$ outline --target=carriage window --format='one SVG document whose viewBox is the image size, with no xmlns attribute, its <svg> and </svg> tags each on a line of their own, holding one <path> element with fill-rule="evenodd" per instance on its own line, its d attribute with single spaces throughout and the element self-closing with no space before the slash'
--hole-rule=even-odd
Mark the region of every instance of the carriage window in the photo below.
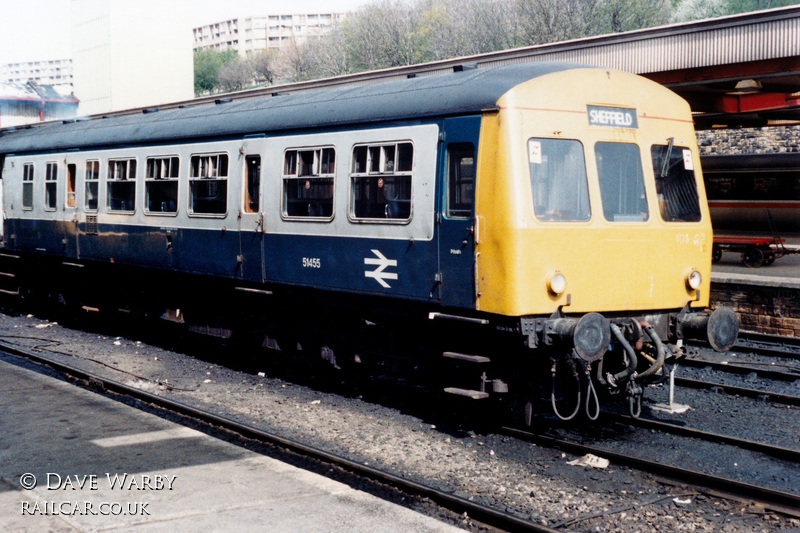
<svg viewBox="0 0 800 533">
<path fill-rule="evenodd" d="M 639 222 L 648 220 L 649 212 L 645 193 L 641 157 L 638 145 L 626 143 L 599 142 L 595 146 L 595 153 L 604 215 L 606 220 L 614 222 Z"/>
<path fill-rule="evenodd" d="M 148 158 L 145 181 L 145 197 L 146 213 L 164 213 L 173 214 L 177 212 L 179 158 L 175 156 L 167 157 Z"/>
<path fill-rule="evenodd" d="M 190 214 L 198 214 L 224 215 L 227 211 L 228 154 L 214 154 L 212 155 L 194 155 L 191 159 L 190 190 Z"/>
<path fill-rule="evenodd" d="M 34 172 L 34 165 L 31 163 L 27 163 L 23 165 L 23 175 L 22 198 L 22 205 L 23 209 L 33 209 L 33 194 Z"/>
<path fill-rule="evenodd" d="M 660 212 L 663 220 L 669 222 L 696 222 L 701 220 L 699 199 L 691 152 L 688 148 L 672 146 L 671 142 L 667 145 L 655 145 L 651 146 L 651 152 Z"/>
<path fill-rule="evenodd" d="M 45 210 L 55 210 L 57 201 L 57 163 L 53 162 L 49 162 L 46 167 L 45 192 Z"/>
<path fill-rule="evenodd" d="M 283 188 L 283 217 L 320 218 L 332 219 L 333 214 L 333 197 L 335 170 L 335 150 L 331 148 L 316 148 L 301 150 L 288 150 L 284 157 Z"/>
<path fill-rule="evenodd" d="M 99 167 L 100 165 L 99 161 L 90 161 L 92 160 L 86 162 L 85 185 L 85 209 L 88 211 L 96 211 L 98 207 L 98 197 Z"/>
<path fill-rule="evenodd" d="M 448 164 L 447 201 L 446 212 L 448 217 L 455 218 L 467 218 L 471 216 L 474 199 L 474 183 L 475 169 L 474 148 L 471 143 L 459 143 L 448 145 Z"/>
<path fill-rule="evenodd" d="M 107 188 L 107 207 L 109 212 L 126 212 L 131 213 L 135 211 L 136 183 L 136 160 L 132 159 L 125 159 L 121 160 L 109 160 L 108 165 Z"/>
<path fill-rule="evenodd" d="M 77 169 L 76 164 L 67 164 L 67 192 L 66 207 L 76 207 L 76 179 Z"/>
<path fill-rule="evenodd" d="M 541 221 L 588 221 L 591 217 L 586 169 L 583 146 L 578 140 L 572 140 L 535 138 L 528 141 L 528 153 L 535 214 L 536 218 Z"/>
<path fill-rule="evenodd" d="M 353 219 L 408 221 L 411 216 L 411 196 L 413 157 L 413 144 L 408 142 L 354 147 L 353 164 L 351 171 L 351 201 L 350 214 Z"/>
<path fill-rule="evenodd" d="M 245 212 L 250 213 L 259 213 L 259 198 L 261 159 L 260 155 L 246 155 L 245 166 L 246 173 L 245 178 Z"/>
</svg>

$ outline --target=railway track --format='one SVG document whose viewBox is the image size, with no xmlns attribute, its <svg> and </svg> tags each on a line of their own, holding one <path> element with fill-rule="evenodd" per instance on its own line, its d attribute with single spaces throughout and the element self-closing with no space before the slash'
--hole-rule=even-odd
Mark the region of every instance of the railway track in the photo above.
<svg viewBox="0 0 800 533">
<path fill-rule="evenodd" d="M 188 414 L 183 415 L 195 422 L 199 420 L 213 428 L 222 428 L 227 432 L 260 442 L 266 442 L 309 457 L 323 457 L 318 460 L 340 467 L 354 475 L 369 478 L 399 489 L 405 493 L 419 495 L 455 512 L 464 513 L 478 521 L 506 530 L 552 531 L 554 522 L 550 521 L 550 528 L 531 521 L 537 516 L 520 518 L 520 513 L 507 515 L 496 508 L 488 507 L 483 508 L 468 500 L 469 495 L 449 487 L 441 490 L 409 481 L 402 472 L 398 475 L 386 474 L 386 480 L 381 480 L 382 472 L 347 459 L 341 464 L 332 459 L 328 461 L 322 459 L 329 453 L 311 448 L 310 455 L 303 452 L 303 443 L 283 442 L 280 437 L 263 439 L 253 435 L 263 432 L 245 425 L 243 430 L 226 426 L 224 418 L 189 407 Z M 703 493 L 741 501 L 756 502 L 758 506 L 777 511 L 790 516 L 800 516 L 800 503 L 797 496 L 772 489 L 733 482 L 721 477 L 716 483 L 712 481 L 713 477 L 703 473 L 705 468 L 696 464 L 687 474 L 671 466 L 657 465 L 650 468 L 647 461 L 639 462 L 634 458 L 624 459 L 625 454 L 614 454 L 598 446 L 580 448 L 580 443 L 572 442 L 569 448 L 556 440 L 552 446 L 548 444 L 546 435 L 529 436 L 520 439 L 521 443 L 528 440 L 577 454 L 594 453 L 611 459 L 615 464 L 628 466 L 632 469 L 654 474 L 658 477 L 671 479 L 678 485 L 686 483 L 703 487 L 697 490 L 687 488 L 686 492 Z M 41 358 L 40 364 L 50 365 L 75 378 L 96 384 L 114 394 L 130 396 L 169 412 L 180 412 L 180 409 L 160 405 L 164 399 L 98 376 L 94 376 L 68 366 L 62 369 L 47 356 L 36 353 L 22 353 L 21 356 Z M 716 444 L 724 440 L 731 446 L 753 450 L 786 461 L 798 462 L 798 452 L 791 450 L 786 451 L 778 446 L 758 448 L 758 443 L 750 444 L 738 442 L 733 438 L 709 432 L 705 434 L 682 428 L 659 428 L 653 423 L 643 421 L 641 427 L 647 431 L 633 432 L 639 434 L 647 434 L 649 430 L 686 435 Z M 617 421 L 624 432 L 624 425 L 633 426 L 637 423 L 628 417 L 622 417 Z M 717 384 L 703 384 L 704 387 L 725 387 L 726 392 L 745 396 L 730 387 Z M 562 523 L 559 527 L 568 527 L 572 519 Z M 755 391 L 749 396 L 758 396 L 765 391 Z M 648 505 L 653 502 L 640 502 L 634 506 Z M 393 482 L 393 477 L 402 482 L 399 486 Z M 39 345 L 41 350 L 51 350 L 47 346 Z M 73 355 L 55 350 L 57 354 Z M 40 337 L 32 336 L 20 338 L 32 339 Z M 404 489 L 402 485 L 411 485 L 410 489 Z M 37 350 L 31 347 L 20 351 Z M 720 486 L 728 488 L 721 491 Z M 714 447 L 706 443 L 706 447 Z M 673 471 L 678 475 L 671 475 Z"/>
<path fill-rule="evenodd" d="M 792 360 L 800 360 L 800 338 L 790 337 L 782 337 L 751 332 L 740 332 L 738 340 L 731 349 L 731 352 L 737 352 L 779 358 L 784 358 Z M 689 345 L 695 348 L 709 348 L 709 344 L 698 341 L 690 341 Z"/>
<path fill-rule="evenodd" d="M 564 533 L 564 529 L 555 529 L 469 500 L 436 488 L 424 485 L 402 477 L 351 460 L 336 454 L 312 447 L 295 440 L 287 438 L 181 402 L 163 397 L 46 357 L 0 341 L 0 353 L 4 352 L 53 369 L 75 380 L 85 381 L 110 393 L 130 398 L 203 426 L 208 430 L 221 430 L 244 439 L 280 447 L 301 456 L 343 469 L 357 476 L 396 488 L 402 492 L 421 498 L 427 498 L 443 508 L 458 514 L 463 514 L 490 527 L 505 531 L 525 531 L 547 533 Z"/>
<path fill-rule="evenodd" d="M 680 483 L 690 484 L 711 495 L 734 500 L 750 502 L 769 509 L 793 516 L 800 516 L 800 495 L 751 484 L 680 467 L 676 465 L 660 463 L 629 454 L 619 453 L 600 446 L 593 446 L 562 438 L 534 433 L 516 427 L 503 427 L 502 431 L 507 435 L 548 446 L 556 447 L 577 455 L 591 454 L 605 458 L 619 465 L 623 465 L 640 470 Z M 633 421 L 632 417 L 623 417 Z"/>
<path fill-rule="evenodd" d="M 764 390 L 750 389 L 745 382 L 755 379 L 770 380 L 778 384 L 778 389 L 791 389 L 793 383 L 800 381 L 800 339 L 776 337 L 757 334 L 745 334 L 729 353 L 723 354 L 712 353 L 696 345 L 689 349 L 689 356 L 680 361 L 680 366 L 684 368 L 703 370 L 708 369 L 721 376 L 716 382 L 712 378 L 694 379 L 676 377 L 676 385 L 692 388 L 713 388 L 719 391 L 749 397 L 761 397 L 789 405 L 798 405 L 798 395 L 786 394 L 768 390 L 769 386 L 762 383 Z M 732 380 L 723 377 L 731 375 L 743 380 L 740 387 L 729 382 Z"/>
<path fill-rule="evenodd" d="M 800 450 L 778 446 L 708 431 L 701 430 L 649 418 L 634 418 L 626 414 L 612 413 L 603 413 L 606 419 L 617 423 L 630 425 L 643 429 L 654 430 L 681 436 L 700 439 L 715 443 L 720 443 L 735 446 L 740 448 L 765 454 L 780 459 L 800 463 Z M 800 496 L 797 501 L 800 502 Z"/>
<path fill-rule="evenodd" d="M 0 342 L 0 349 L 50 367 L 74 379 L 86 381 L 111 393 L 129 397 L 185 418 L 244 438 L 280 447 L 309 458 L 339 467 L 355 475 L 397 488 L 405 493 L 429 499 L 438 505 L 455 513 L 464 514 L 477 521 L 498 529 L 509 531 L 564 531 L 570 521 L 561 524 L 559 529 L 542 525 L 525 518 L 476 503 L 458 495 L 416 482 L 280 436 L 183 403 L 165 398 L 54 360 L 44 356 Z M 793 516 L 800 516 L 800 496 L 659 463 L 545 435 L 539 435 L 512 428 L 503 428 L 503 432 L 513 437 L 531 441 L 581 455 L 589 453 L 603 456 L 620 465 L 624 465 L 681 483 L 685 483 L 701 487 L 696 491 L 734 500 L 754 502 L 763 507 Z M 800 462 L 800 452 L 690 429 L 650 420 L 637 420 L 621 415 L 615 422 L 702 439 L 712 442 L 721 442 L 764 453 L 789 461 Z"/>
<path fill-rule="evenodd" d="M 681 360 L 680 364 L 687 367 L 698 368 L 709 367 L 717 371 L 742 375 L 755 374 L 760 377 L 776 380 L 787 381 L 791 382 L 800 379 L 800 367 L 787 366 L 782 370 L 768 363 L 764 363 L 744 362 L 740 364 L 734 363 L 732 364 L 727 361 L 716 361 L 708 359 L 695 357 L 689 357 Z"/>
<path fill-rule="evenodd" d="M 794 337 L 782 337 L 751 332 L 740 332 L 739 339 L 732 349 L 737 350 L 749 351 L 753 353 L 765 355 L 771 355 L 796 359 L 800 359 L 800 338 Z"/>
<path fill-rule="evenodd" d="M 681 377 L 675 377 L 675 385 L 686 388 L 711 390 L 732 395 L 774 402 L 786 405 L 800 406 L 800 397 L 761 389 L 756 389 L 715 382 Z"/>
</svg>

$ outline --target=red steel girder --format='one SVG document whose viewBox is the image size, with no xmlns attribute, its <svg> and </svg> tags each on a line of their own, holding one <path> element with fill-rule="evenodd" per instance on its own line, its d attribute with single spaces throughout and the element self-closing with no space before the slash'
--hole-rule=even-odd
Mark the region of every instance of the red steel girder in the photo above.
<svg viewBox="0 0 800 533">
<path fill-rule="evenodd" d="M 686 85 L 691 85 L 699 83 L 712 83 L 732 80 L 775 76 L 779 77 L 791 75 L 800 75 L 800 57 L 781 58 L 692 68 L 659 72 L 641 73 L 646 77 L 668 87 Z"/>
<path fill-rule="evenodd" d="M 791 108 L 800 107 L 800 95 L 795 95 L 783 93 L 768 93 L 756 92 L 758 93 L 730 94 L 718 95 L 714 100 L 712 107 L 714 112 L 731 113 L 742 113 Z"/>
</svg>

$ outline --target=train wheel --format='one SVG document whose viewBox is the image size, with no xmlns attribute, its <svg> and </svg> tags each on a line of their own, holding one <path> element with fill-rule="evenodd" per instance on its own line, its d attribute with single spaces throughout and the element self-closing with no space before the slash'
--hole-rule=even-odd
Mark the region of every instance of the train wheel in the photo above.
<svg viewBox="0 0 800 533">
<path fill-rule="evenodd" d="M 717 263 L 715 262 L 721 261 L 720 260 L 722 256 L 722 251 L 720 247 L 718 246 L 713 246 L 712 255 L 712 262 Z"/>
<path fill-rule="evenodd" d="M 744 265 L 750 268 L 757 268 L 761 266 L 764 262 L 764 254 L 760 249 L 756 248 L 752 248 L 745 251 L 742 255 L 741 260 Z"/>
<path fill-rule="evenodd" d="M 768 266 L 772 264 L 775 260 L 777 255 L 773 254 L 767 254 L 765 258 L 765 260 L 763 264 L 764 266 Z"/>
</svg>

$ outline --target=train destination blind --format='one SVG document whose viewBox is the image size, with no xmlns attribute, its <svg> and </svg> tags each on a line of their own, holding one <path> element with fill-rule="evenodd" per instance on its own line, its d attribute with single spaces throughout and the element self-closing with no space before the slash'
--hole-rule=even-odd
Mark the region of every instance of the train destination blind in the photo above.
<svg viewBox="0 0 800 533">
<path fill-rule="evenodd" d="M 638 129 L 638 123 L 636 109 L 609 107 L 591 106 L 587 106 L 589 121 L 589 125 L 612 127 L 634 128 Z"/>
</svg>

